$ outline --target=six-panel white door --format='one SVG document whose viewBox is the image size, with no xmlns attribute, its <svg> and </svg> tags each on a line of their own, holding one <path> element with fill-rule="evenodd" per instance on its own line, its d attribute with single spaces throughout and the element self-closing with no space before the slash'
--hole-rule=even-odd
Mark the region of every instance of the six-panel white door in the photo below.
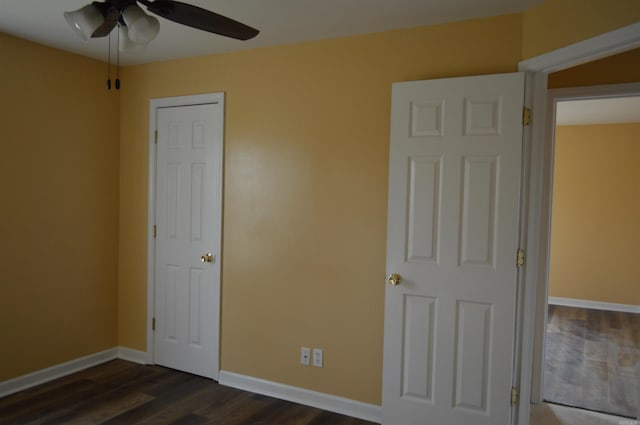
<svg viewBox="0 0 640 425">
<path fill-rule="evenodd" d="M 518 230 L 524 76 L 518 73 L 400 83 L 393 84 L 389 186 L 387 272 L 400 274 L 401 280 L 397 286 L 386 285 L 383 391 L 383 425 L 507 425 L 510 420 L 510 396 L 514 345 Z"/>
<path fill-rule="evenodd" d="M 157 364 L 216 379 L 219 366 L 218 355 L 220 270 L 222 151 L 222 104 L 215 103 L 198 105 L 159 108 L 157 114 L 156 241 L 155 274 L 155 309 L 154 360 Z M 211 254 L 209 263 L 207 253 Z"/>
</svg>

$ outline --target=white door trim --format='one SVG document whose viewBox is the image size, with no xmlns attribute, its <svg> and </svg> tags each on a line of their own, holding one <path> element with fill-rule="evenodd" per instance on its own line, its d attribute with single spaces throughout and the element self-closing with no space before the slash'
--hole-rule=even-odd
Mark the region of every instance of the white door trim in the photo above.
<svg viewBox="0 0 640 425">
<path fill-rule="evenodd" d="M 518 70 L 530 72 L 525 104 L 532 109 L 531 144 L 525 147 L 523 158 L 525 165 L 523 179 L 527 186 L 523 189 L 524 203 L 522 227 L 523 231 L 523 242 L 527 253 L 527 261 L 521 286 L 523 292 L 520 305 L 519 342 L 520 363 L 519 374 L 516 378 L 516 384 L 520 389 L 520 401 L 518 406 L 517 423 L 521 425 L 529 425 L 530 402 L 541 402 L 541 379 L 540 370 L 534 368 L 535 359 L 540 359 L 542 355 L 542 344 L 544 313 L 549 248 L 551 177 L 551 132 L 546 118 L 547 112 L 547 77 L 549 73 L 629 50 L 640 46 L 640 22 L 627 26 L 521 62 Z"/>
<path fill-rule="evenodd" d="M 640 46 L 640 23 L 635 23 L 610 32 L 534 57 L 520 62 L 518 70 L 526 72 L 540 72 L 549 73 L 572 67 L 629 50 L 633 49 Z"/>
<path fill-rule="evenodd" d="M 152 323 L 154 315 L 155 295 L 155 239 L 153 235 L 153 228 L 155 224 L 156 210 L 155 206 L 156 176 L 156 163 L 157 157 L 155 139 L 155 132 L 157 125 L 157 112 L 159 108 L 217 103 L 222 105 L 221 112 L 222 116 L 220 122 L 224 123 L 224 106 L 225 94 L 221 92 L 196 95 L 150 99 L 149 116 L 149 155 L 148 198 L 147 260 L 147 358 L 150 363 L 155 363 L 154 356 L 154 337 L 152 329 Z M 214 325 L 215 335 L 214 340 L 219 350 L 220 344 L 220 316 L 218 312 Z M 218 191 L 220 197 L 222 197 L 224 160 L 220 167 L 219 183 L 220 187 Z M 215 304 L 220 313 L 220 296 L 218 287 Z M 217 257 L 221 258 L 221 246 L 213 247 L 220 255 Z M 222 137 L 221 151 L 224 155 L 224 137 Z M 215 366 L 217 376 L 221 365 L 217 364 Z M 222 199 L 218 199 L 218 205 L 222 205 Z M 221 129 L 223 136 L 225 130 Z M 221 228 L 219 235 L 222 235 Z"/>
</svg>

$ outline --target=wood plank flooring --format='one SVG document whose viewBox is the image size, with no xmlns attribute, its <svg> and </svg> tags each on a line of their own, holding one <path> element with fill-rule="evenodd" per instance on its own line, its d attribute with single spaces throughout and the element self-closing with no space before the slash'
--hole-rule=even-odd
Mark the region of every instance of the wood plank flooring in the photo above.
<svg viewBox="0 0 640 425">
<path fill-rule="evenodd" d="M 636 414 L 637 388 L 640 359 L 640 314 L 636 314 L 549 305 L 549 315 L 546 344 L 544 384 L 544 400 L 551 402 L 634 418 Z"/>
<path fill-rule="evenodd" d="M 121 360 L 115 360 L 0 399 L 0 425 L 72 424 L 145 425 L 198 425 L 202 424 L 221 425 L 372 425 L 374 423 L 223 386 L 204 378 L 157 366 L 144 366 Z"/>
<path fill-rule="evenodd" d="M 636 425 L 640 422 L 634 422 L 634 420 L 578 408 L 555 404 L 543 403 L 541 404 L 535 404 L 531 405 L 531 410 L 530 425 Z"/>
</svg>

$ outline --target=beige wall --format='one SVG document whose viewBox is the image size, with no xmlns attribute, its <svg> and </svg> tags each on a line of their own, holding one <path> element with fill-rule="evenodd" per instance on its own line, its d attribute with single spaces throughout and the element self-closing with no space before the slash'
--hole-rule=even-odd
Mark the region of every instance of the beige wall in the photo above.
<svg viewBox="0 0 640 425">
<path fill-rule="evenodd" d="M 0 179 L 3 183 L 0 217 L 2 232 L 0 279 L 0 332 L 3 336 L 0 351 L 0 381 L 113 347 L 117 344 L 117 283 L 119 108 L 119 96 L 104 89 L 105 64 L 0 34 L 0 91 L 2 98 L 0 105 L 0 140 L 3 150 L 0 160 Z"/>
<path fill-rule="evenodd" d="M 128 89 L 122 92 L 121 135 L 122 175 L 120 215 L 121 223 L 120 287 L 120 343 L 133 348 L 145 350 L 146 298 L 146 247 L 148 102 L 151 98 L 196 93 L 225 91 L 226 97 L 224 224 L 222 298 L 222 369 L 372 403 L 380 403 L 382 358 L 390 95 L 392 82 L 440 77 L 515 71 L 520 53 L 520 15 L 501 17 L 416 29 L 271 48 L 127 68 L 123 75 Z M 302 345 L 325 348 L 325 368 L 319 369 L 299 366 L 299 350 Z"/>
<path fill-rule="evenodd" d="M 636 0 L 547 0 L 523 14 L 523 35 L 522 58 L 526 59 L 576 43 L 581 41 L 640 21 L 640 1 Z"/>
<path fill-rule="evenodd" d="M 549 74 L 548 83 L 548 88 L 563 88 L 584 86 L 614 84 L 631 83 L 640 81 L 640 48 L 632 50 L 591 62 Z"/>
<path fill-rule="evenodd" d="M 640 234 L 640 169 L 637 164 L 640 153 L 640 124 L 620 124 L 614 125 L 564 126 L 557 128 L 555 158 L 549 295 L 553 296 L 622 304 L 640 305 L 640 279 L 637 269 L 638 242 Z"/>
<path fill-rule="evenodd" d="M 224 369 L 373 403 L 380 402 L 390 84 L 397 81 L 514 71 L 518 61 L 637 21 L 638 3 L 634 0 L 614 0 L 621 8 L 612 8 L 609 1 L 594 0 L 586 9 L 582 0 L 552 0 L 523 14 L 125 68 L 122 96 L 104 90 L 104 64 L 0 35 L 3 141 L 8 147 L 0 168 L 13 185 L 0 216 L 8 226 L 1 283 L 0 326 L 12 348 L 0 379 L 12 377 L 119 344 L 139 350 L 146 350 L 147 135 L 149 98 L 223 91 L 227 93 L 222 316 L 222 365 Z M 301 344 L 325 348 L 325 369 L 298 367 L 298 349 Z M 575 7 L 580 12 L 558 15 L 558 11 Z M 24 117 L 41 117 L 35 125 Z"/>
<path fill-rule="evenodd" d="M 405 30 L 139 66 L 125 69 L 124 76 L 130 89 L 123 92 L 121 115 L 120 296 L 119 340 L 122 345 L 143 350 L 146 346 L 146 264 L 141 260 L 146 254 L 148 102 L 150 98 L 221 91 L 227 94 L 222 301 L 222 369 L 372 403 L 380 403 L 383 335 L 389 111 L 391 82 L 398 81 L 515 71 L 524 52 L 545 52 L 629 24 L 629 14 L 601 7 L 563 18 L 569 24 L 570 38 L 537 37 L 556 22 L 557 4 L 566 0 L 551 0 L 551 6 L 521 14 Z M 300 345 L 325 348 L 325 368 L 302 368 L 298 363 Z M 602 18 L 607 24 L 591 27 L 587 21 Z M 635 1 L 625 2 L 635 14 Z M 569 2 L 580 7 L 581 0 Z"/>
<path fill-rule="evenodd" d="M 512 71 L 531 45 L 544 52 L 560 47 L 556 39 L 545 35 L 557 9 L 551 6 L 529 13 L 450 24 L 198 58 L 127 68 L 124 75 L 132 89 L 124 92 L 122 102 L 120 301 L 119 337 L 122 345 L 144 350 L 146 345 L 146 263 L 139 261 L 146 253 L 148 103 L 149 98 L 221 91 L 227 94 L 222 301 L 222 369 L 373 403 L 380 403 L 382 358 L 389 107 L 391 82 Z M 628 14 L 601 7 L 581 13 L 566 44 L 629 24 Z M 300 345 L 325 348 L 325 369 L 303 368 L 297 363 Z M 595 29 L 585 23 L 585 18 L 607 21 Z"/>
</svg>

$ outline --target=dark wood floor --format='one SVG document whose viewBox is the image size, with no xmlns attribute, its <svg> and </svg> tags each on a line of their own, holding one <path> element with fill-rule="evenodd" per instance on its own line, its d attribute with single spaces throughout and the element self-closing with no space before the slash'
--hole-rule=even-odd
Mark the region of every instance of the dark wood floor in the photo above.
<svg viewBox="0 0 640 425">
<path fill-rule="evenodd" d="M 0 399 L 0 424 L 73 424 L 84 425 L 91 424 L 128 425 L 137 424 L 160 425 L 164 424 L 181 425 L 213 424 L 218 425 L 373 425 L 373 423 L 313 408 L 226 387 L 204 378 L 156 366 L 143 366 L 121 360 L 115 360 Z"/>
<path fill-rule="evenodd" d="M 638 371 L 640 360 L 640 314 L 634 314 L 550 305 L 546 344 L 544 386 L 544 397 L 546 401 L 634 418 L 636 414 Z"/>
</svg>

